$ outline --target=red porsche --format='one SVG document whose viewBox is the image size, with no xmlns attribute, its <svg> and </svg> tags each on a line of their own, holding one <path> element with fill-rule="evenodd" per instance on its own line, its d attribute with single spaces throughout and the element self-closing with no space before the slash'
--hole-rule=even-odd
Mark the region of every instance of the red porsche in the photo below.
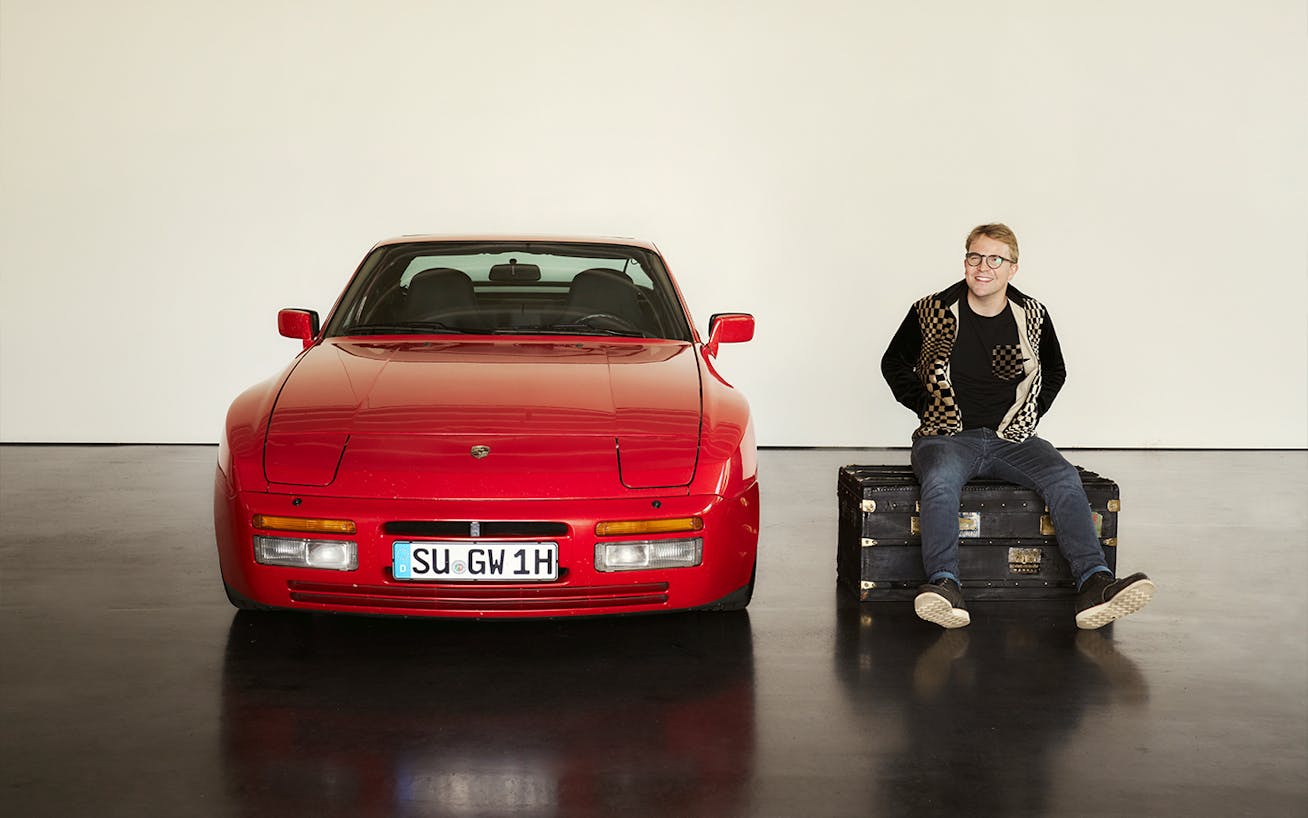
<svg viewBox="0 0 1308 818">
<path fill-rule="evenodd" d="M 285 309 L 277 315 L 280 334 L 303 341 L 303 350 L 281 374 L 240 394 L 229 409 L 220 443 L 215 486 L 215 530 L 223 584 L 235 607 L 446 617 L 544 617 L 745 608 L 753 593 L 759 521 L 756 445 L 747 401 L 713 368 L 719 344 L 751 340 L 755 319 L 740 313 L 714 315 L 702 339 L 657 248 L 642 241 L 603 239 L 406 237 L 382 242 L 369 251 L 322 326 L 313 310 Z"/>
</svg>

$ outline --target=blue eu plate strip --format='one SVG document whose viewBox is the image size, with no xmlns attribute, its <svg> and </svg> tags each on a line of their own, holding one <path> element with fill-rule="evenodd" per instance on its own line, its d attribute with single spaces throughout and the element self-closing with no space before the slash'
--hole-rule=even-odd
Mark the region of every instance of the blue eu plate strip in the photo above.
<svg viewBox="0 0 1308 818">
<path fill-rule="evenodd" d="M 396 579 L 408 579 L 412 577 L 412 568 L 410 560 L 410 552 L 409 543 L 405 542 L 395 542 L 393 545 L 393 574 Z"/>
</svg>

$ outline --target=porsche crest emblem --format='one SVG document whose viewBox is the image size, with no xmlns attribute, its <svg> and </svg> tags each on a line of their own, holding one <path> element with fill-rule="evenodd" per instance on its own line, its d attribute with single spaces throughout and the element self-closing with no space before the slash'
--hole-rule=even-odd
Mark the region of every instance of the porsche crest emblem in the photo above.
<svg viewBox="0 0 1308 818">
<path fill-rule="evenodd" d="M 470 452 L 471 456 L 476 459 L 485 459 L 490 453 L 490 447 L 483 445 L 478 445 L 471 447 Z"/>
</svg>

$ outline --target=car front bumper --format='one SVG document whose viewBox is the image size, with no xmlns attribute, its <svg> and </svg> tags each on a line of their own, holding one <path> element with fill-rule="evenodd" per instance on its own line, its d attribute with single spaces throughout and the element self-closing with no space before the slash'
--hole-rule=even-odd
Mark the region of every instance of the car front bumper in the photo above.
<svg viewBox="0 0 1308 818">
<path fill-rule="evenodd" d="M 215 479 L 215 531 L 223 579 L 229 592 L 258 606 L 316 611 L 464 618 L 509 618 L 587 616 L 682 610 L 716 606 L 726 599 L 739 600 L 753 579 L 759 524 L 757 481 L 750 481 L 737 496 L 700 495 L 652 497 L 588 500 L 493 500 L 457 501 L 355 498 L 240 491 L 219 468 Z M 558 544 L 559 579 L 539 582 L 472 581 L 444 582 L 397 580 L 392 575 L 392 544 L 398 540 L 415 541 L 420 537 L 386 533 L 398 521 L 476 521 L 481 525 L 505 522 L 541 521 L 564 533 L 547 539 Z M 602 521 L 689 517 L 702 517 L 703 558 L 699 566 L 604 572 L 595 569 L 595 544 L 624 538 L 595 536 L 595 525 Z M 266 565 L 254 561 L 254 535 L 279 533 L 254 529 L 253 518 L 256 514 L 352 520 L 357 528 L 355 535 L 322 535 L 355 542 L 358 550 L 358 568 L 348 571 Z M 479 543 L 509 543 L 544 539 L 536 536 L 474 538 Z M 648 537 L 685 538 L 685 532 Z M 452 540 L 444 534 L 432 540 Z"/>
</svg>

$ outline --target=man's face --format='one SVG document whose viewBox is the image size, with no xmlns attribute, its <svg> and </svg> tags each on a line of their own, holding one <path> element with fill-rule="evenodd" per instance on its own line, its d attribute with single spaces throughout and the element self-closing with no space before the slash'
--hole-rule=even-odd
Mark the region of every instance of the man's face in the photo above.
<svg viewBox="0 0 1308 818">
<path fill-rule="evenodd" d="M 1005 292 L 1010 279 L 1016 274 L 1018 265 L 1006 260 L 1012 257 L 1012 250 L 1006 243 L 981 234 L 974 239 L 968 248 L 968 254 L 977 254 L 981 256 L 978 266 L 972 266 L 965 257 L 963 266 L 968 287 L 972 294 L 979 299 Z M 993 255 L 1004 259 L 997 268 L 991 268 L 989 261 Z"/>
</svg>

